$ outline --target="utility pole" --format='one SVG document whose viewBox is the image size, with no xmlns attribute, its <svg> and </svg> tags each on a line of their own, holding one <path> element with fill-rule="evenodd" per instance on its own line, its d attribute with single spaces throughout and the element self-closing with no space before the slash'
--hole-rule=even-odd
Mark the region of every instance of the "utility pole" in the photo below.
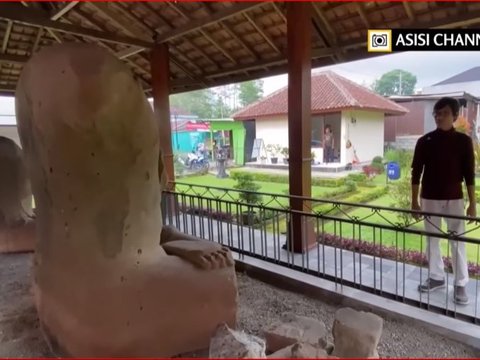
<svg viewBox="0 0 480 360">
<path fill-rule="evenodd" d="M 399 71 L 399 95 L 402 95 L 402 73 L 403 72 Z"/>
</svg>

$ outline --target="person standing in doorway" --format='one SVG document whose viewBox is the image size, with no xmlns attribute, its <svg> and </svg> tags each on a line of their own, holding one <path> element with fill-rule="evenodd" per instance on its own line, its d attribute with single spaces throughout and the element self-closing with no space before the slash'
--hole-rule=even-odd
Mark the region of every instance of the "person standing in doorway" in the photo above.
<svg viewBox="0 0 480 360">
<path fill-rule="evenodd" d="M 468 135 L 456 131 L 452 125 L 459 115 L 460 107 L 458 101 L 453 98 L 446 97 L 436 101 L 433 113 L 437 129 L 421 137 L 417 142 L 412 163 L 411 198 L 411 210 L 422 210 L 426 212 L 461 216 L 465 214 L 462 186 L 464 180 L 468 193 L 469 204 L 466 211 L 467 216 L 476 218 L 474 155 L 472 140 Z M 456 241 L 450 241 L 453 269 L 455 278 L 454 283 L 454 301 L 459 304 L 468 304 L 469 300 L 465 288 L 469 279 L 465 243 Z M 445 277 L 444 266 L 440 246 L 440 239 L 433 237 L 427 237 L 427 256 L 429 263 L 429 277 L 424 283 L 419 285 L 419 292 L 429 292 L 445 287 Z M 465 230 L 465 222 L 460 219 L 445 218 L 448 230 L 457 234 L 462 234 Z M 426 217 L 425 222 L 425 230 L 429 232 L 438 232 L 441 227 L 442 217 Z M 419 201 L 420 180 L 421 176 L 421 188 Z M 419 214 L 415 214 L 415 218 L 419 219 Z"/>
<path fill-rule="evenodd" d="M 334 154 L 334 136 L 330 125 L 326 125 L 324 132 L 323 143 L 324 158 L 324 162 L 327 163 L 333 162 Z"/>
</svg>

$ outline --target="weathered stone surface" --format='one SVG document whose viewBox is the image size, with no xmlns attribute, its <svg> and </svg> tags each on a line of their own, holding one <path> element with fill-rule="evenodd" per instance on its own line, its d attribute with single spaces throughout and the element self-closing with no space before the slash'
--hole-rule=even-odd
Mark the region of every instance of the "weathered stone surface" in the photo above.
<svg viewBox="0 0 480 360">
<path fill-rule="evenodd" d="M 210 351 L 209 358 L 266 358 L 265 350 L 266 348 L 264 340 L 252 335 L 230 329 L 227 325 L 223 324 L 217 330 L 210 343 Z"/>
<path fill-rule="evenodd" d="M 107 51 L 94 44 L 66 44 L 44 47 L 24 64 L 15 96 L 17 121 L 27 170 L 35 198 L 37 238 L 34 267 L 34 297 L 42 327 L 52 343 L 56 342 L 66 357 L 167 357 L 208 347 L 212 336 L 219 324 L 225 323 L 233 328 L 236 322 L 237 304 L 236 273 L 227 250 L 200 241 L 195 247 L 175 245 L 175 254 L 168 254 L 159 242 L 162 233 L 161 192 L 160 178 L 164 170 L 161 150 L 166 133 L 160 136 L 158 121 L 144 93 L 126 65 Z M 173 242 L 186 239 L 175 233 L 168 237 Z M 159 83 L 165 74 L 157 73 L 155 77 Z"/>
<path fill-rule="evenodd" d="M 268 352 L 275 352 L 290 345 L 297 343 L 312 344 L 310 345 L 324 347 L 326 346 L 327 332 L 324 323 L 315 319 L 289 314 L 284 317 L 280 322 L 271 325 L 263 330 L 263 334 L 266 340 Z"/>
<path fill-rule="evenodd" d="M 327 352 L 319 346 L 314 346 L 310 344 L 302 343 L 296 343 L 285 348 L 279 350 L 275 352 L 268 356 L 268 358 L 327 358 L 328 356 Z"/>
<path fill-rule="evenodd" d="M 336 313 L 333 327 L 334 347 L 333 356 L 337 356 L 341 358 L 362 357 L 378 357 L 377 347 L 383 330 L 383 319 L 375 314 L 357 311 L 350 308 L 341 308 Z"/>
<path fill-rule="evenodd" d="M 32 195 L 22 152 L 21 148 L 12 140 L 6 137 L 0 136 L 0 226 L 5 226 L 10 227 L 22 224 L 26 222 L 32 214 Z"/>
</svg>

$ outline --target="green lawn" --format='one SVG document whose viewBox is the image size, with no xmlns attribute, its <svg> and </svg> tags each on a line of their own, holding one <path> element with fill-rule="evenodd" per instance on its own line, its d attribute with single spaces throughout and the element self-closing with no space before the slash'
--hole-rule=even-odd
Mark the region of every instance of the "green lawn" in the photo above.
<svg viewBox="0 0 480 360">
<path fill-rule="evenodd" d="M 399 249 L 425 251 L 425 239 L 418 235 L 381 229 L 364 225 L 360 226 L 338 221 L 319 223 L 319 229 L 328 233 L 340 235 L 345 238 L 361 239 L 386 246 L 397 246 Z M 397 224 L 401 221 L 394 212 L 384 211 L 373 213 L 370 209 L 362 208 L 348 210 L 348 216 L 379 225 L 391 223 Z M 183 178 L 179 182 L 195 185 L 233 189 L 236 182 L 232 178 L 219 179 L 212 175 L 199 176 Z M 187 192 L 193 195 L 193 191 L 205 198 L 213 199 L 217 198 L 228 201 L 238 201 L 238 193 L 232 191 L 227 196 L 225 191 L 215 190 L 206 193 L 200 188 L 194 188 Z M 187 204 L 204 207 L 209 206 L 218 211 L 237 213 L 236 206 L 230 208 L 224 203 L 212 203 L 208 205 L 206 200 L 200 201 L 196 199 L 192 200 L 186 198 Z M 288 188 L 288 184 L 260 182 L 256 182 L 261 186 L 260 192 L 276 194 L 283 194 Z M 271 197 L 264 196 L 262 200 L 264 204 L 268 203 L 270 207 L 288 207 L 288 199 L 280 198 L 275 200 Z M 388 194 L 368 203 L 368 205 L 391 207 L 393 203 L 392 197 Z M 321 198 L 335 188 L 313 186 L 312 191 L 313 198 Z M 469 260 L 476 263 L 479 245 L 467 244 L 467 256 Z M 285 219 L 281 219 L 279 224 L 275 224 L 276 231 L 286 232 L 286 224 Z M 380 186 L 386 183 L 384 173 L 373 179 L 374 183 Z M 451 255 L 447 251 L 448 245 L 446 239 L 441 245 L 444 255 Z M 470 237 L 480 238 L 480 228 L 467 235 Z M 273 231 L 273 225 L 271 221 L 266 221 L 266 231 Z M 189 186 L 177 185 L 177 191 L 187 191 Z M 423 222 L 412 226 L 418 229 L 423 229 Z M 477 228 L 478 224 L 467 225 L 467 229 Z M 347 218 L 347 215 L 335 214 L 340 218 Z M 359 187 L 358 192 L 370 190 Z M 238 211 L 245 211 L 245 206 Z"/>
<path fill-rule="evenodd" d="M 340 236 L 340 230 L 343 238 L 348 238 L 361 239 L 367 241 L 374 242 L 374 230 L 375 232 L 375 243 L 387 246 L 397 246 L 399 249 L 425 251 L 426 239 L 417 234 L 409 234 L 376 228 L 363 225 L 363 226 L 337 222 L 336 224 L 331 222 L 324 224 L 324 228 L 325 233 L 335 233 Z M 382 211 L 378 214 L 373 214 L 370 209 L 363 208 L 359 208 L 347 213 L 351 217 L 355 217 L 361 220 L 377 224 L 387 224 L 390 222 L 395 224 L 400 221 L 394 212 Z M 479 245 L 473 244 L 467 244 L 467 254 L 468 260 L 476 263 L 479 249 Z M 386 206 L 391 207 L 393 200 L 390 195 L 385 195 L 372 202 L 368 203 L 368 205 Z M 447 253 L 448 246 L 447 240 L 440 242 L 444 256 L 451 255 L 451 251 Z M 468 237 L 472 237 L 480 239 L 480 228 L 468 234 Z M 411 226 L 412 228 L 419 229 L 423 229 L 423 222 Z M 474 229 L 480 225 L 472 224 L 467 226 L 467 229 Z M 444 223 L 443 229 L 447 229 Z"/>
<path fill-rule="evenodd" d="M 207 187 L 208 186 L 229 189 L 233 189 L 236 181 L 230 178 L 220 179 L 212 175 L 205 175 L 201 176 L 187 177 L 179 180 L 179 182 L 187 184 L 196 185 Z M 260 182 L 256 181 L 261 187 L 259 192 L 274 194 L 285 195 L 285 193 L 288 189 L 288 184 Z M 219 197 L 224 200 L 229 201 L 237 201 L 239 192 L 231 191 L 227 195 L 225 191 L 212 189 L 204 195 L 204 197 L 211 198 Z M 281 207 L 288 206 L 288 198 L 279 198 L 273 199 L 273 196 L 267 196 L 263 196 L 262 203 L 271 207 Z M 328 187 L 312 186 L 312 197 L 321 197 L 325 194 L 332 191 L 334 188 Z M 193 187 L 190 191 L 186 185 L 177 185 L 177 191 L 188 191 L 189 194 L 193 194 L 194 191 L 203 195 L 205 189 Z M 223 203 L 221 208 L 226 209 Z"/>
</svg>

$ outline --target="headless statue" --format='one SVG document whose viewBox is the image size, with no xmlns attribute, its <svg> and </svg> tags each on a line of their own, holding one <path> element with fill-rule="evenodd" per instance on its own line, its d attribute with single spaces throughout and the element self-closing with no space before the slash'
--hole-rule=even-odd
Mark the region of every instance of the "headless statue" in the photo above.
<svg viewBox="0 0 480 360">
<path fill-rule="evenodd" d="M 34 278 L 35 301 L 42 327 L 50 343 L 66 355 L 77 357 L 164 357 L 206 348 L 218 325 L 224 322 L 235 327 L 237 306 L 236 277 L 231 253 L 217 244 L 181 234 L 175 228 L 162 227 L 160 178 L 158 126 L 148 102 L 126 65 L 103 49 L 92 45 L 64 44 L 44 49 L 32 57 L 24 66 L 16 91 L 16 106 L 19 131 L 36 202 L 36 222 L 38 241 L 35 253 Z"/>
<path fill-rule="evenodd" d="M 34 232 L 35 229 L 32 220 L 32 195 L 28 179 L 21 148 L 12 140 L 6 137 L 0 136 L 0 253 L 27 251 L 33 250 L 35 237 Z"/>
</svg>

